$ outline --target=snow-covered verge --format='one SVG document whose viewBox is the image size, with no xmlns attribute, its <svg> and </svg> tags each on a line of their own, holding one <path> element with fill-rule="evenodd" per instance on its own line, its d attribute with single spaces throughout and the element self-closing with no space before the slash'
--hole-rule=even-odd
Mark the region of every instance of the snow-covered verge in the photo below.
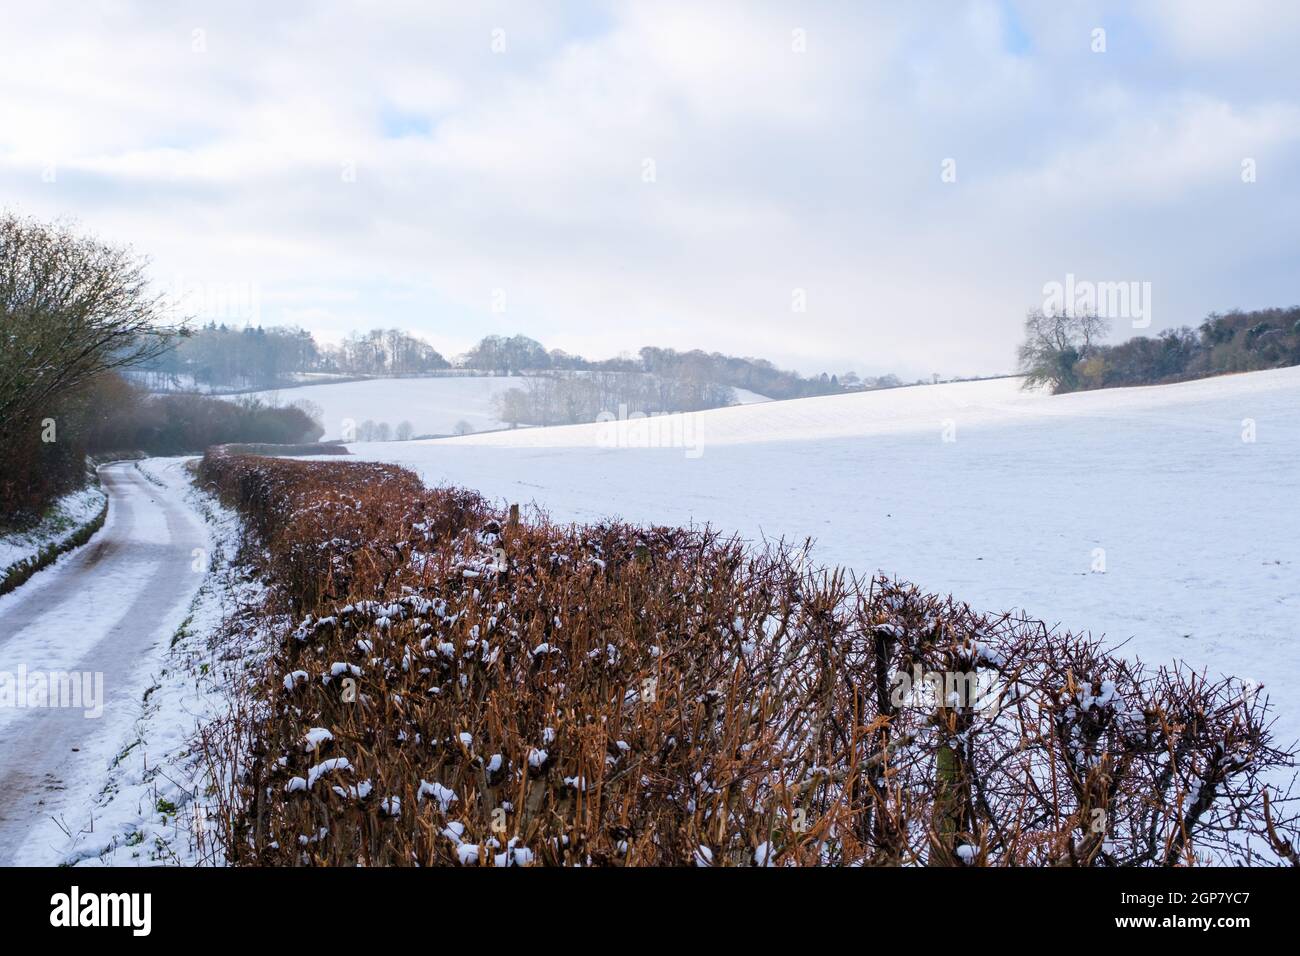
<svg viewBox="0 0 1300 956">
<path fill-rule="evenodd" d="M 107 497 L 96 481 L 84 488 L 64 496 L 54 503 L 36 526 L 23 531 L 0 535 L 0 594 L 7 593 L 26 581 L 33 574 L 52 563 L 61 555 L 87 541 L 102 524 L 106 514 Z"/>
<path fill-rule="evenodd" d="M 96 786 L 81 789 L 94 795 L 66 805 L 40 825 L 15 862 L 36 865 L 220 865 L 225 862 L 213 832 L 222 819 L 223 794 L 229 790 L 228 767 L 210 767 L 198 742 L 202 736 L 223 733 L 230 716 L 246 706 L 247 674 L 260 663 L 263 634 L 251 609 L 259 604 L 263 589 L 239 562 L 240 520 L 208 494 L 192 486 L 186 494 L 188 504 L 207 521 L 210 537 L 207 572 L 185 619 L 160 654 L 139 705 L 139 713 L 128 734 L 117 743 L 115 753 L 105 755 L 106 772 Z M 157 481 L 145 467 L 145 477 Z"/>
</svg>

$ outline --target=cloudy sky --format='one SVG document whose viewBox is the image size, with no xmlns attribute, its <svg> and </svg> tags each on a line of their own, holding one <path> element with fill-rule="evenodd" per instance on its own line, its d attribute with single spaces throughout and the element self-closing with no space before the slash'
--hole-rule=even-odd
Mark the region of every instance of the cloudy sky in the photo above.
<svg viewBox="0 0 1300 956">
<path fill-rule="evenodd" d="M 44 217 L 66 217 L 150 256 L 159 287 L 187 297 L 193 313 L 255 313 L 263 324 L 299 324 L 333 340 L 352 328 L 408 327 L 452 355 L 488 332 L 520 333 L 596 358 L 652 344 L 759 355 L 805 371 L 985 374 L 1010 370 L 1022 318 L 1054 280 L 1150 283 L 1150 333 L 1229 308 L 1295 304 L 1300 212 L 1300 3 L 1272 2 L 986 0 L 898 3 L 644 2 L 640 3 L 222 3 L 7 4 L 0 18 L 0 206 Z M 1116 337 L 1134 334 L 1127 317 L 1119 317 Z"/>
</svg>

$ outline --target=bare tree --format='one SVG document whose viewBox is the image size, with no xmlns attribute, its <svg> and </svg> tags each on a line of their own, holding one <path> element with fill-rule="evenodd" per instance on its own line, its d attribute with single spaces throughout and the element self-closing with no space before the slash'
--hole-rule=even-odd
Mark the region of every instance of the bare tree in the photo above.
<svg viewBox="0 0 1300 956">
<path fill-rule="evenodd" d="M 320 404 L 309 399 L 298 399 L 289 404 L 289 408 L 296 408 L 302 411 L 309 418 L 318 425 L 323 427 L 324 423 L 324 410 Z"/>
<path fill-rule="evenodd" d="M 1048 386 L 1056 393 L 1074 390 L 1078 385 L 1077 363 L 1091 354 L 1096 344 L 1108 332 L 1108 322 L 1095 313 L 1045 312 L 1040 308 L 1028 312 L 1025 323 L 1025 339 L 1018 351 L 1019 369 L 1026 377 L 1025 388 Z"/>
<path fill-rule="evenodd" d="M 107 371 L 136 364 L 164 353 L 180 329 L 163 322 L 162 297 L 149 292 L 145 274 L 146 261 L 127 249 L 74 233 L 69 226 L 0 214 L 0 343 L 0 420 L 8 429 L 32 418 L 56 398 Z"/>
<path fill-rule="evenodd" d="M 522 388 L 511 388 L 496 395 L 493 400 L 496 410 L 496 417 L 501 421 L 509 424 L 511 428 L 517 427 L 520 423 L 530 422 L 532 416 L 531 403 L 528 395 Z"/>
</svg>

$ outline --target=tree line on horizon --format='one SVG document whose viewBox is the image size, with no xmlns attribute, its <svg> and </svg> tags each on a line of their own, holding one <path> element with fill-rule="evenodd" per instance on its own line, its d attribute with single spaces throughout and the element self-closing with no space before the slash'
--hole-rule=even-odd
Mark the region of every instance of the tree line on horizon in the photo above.
<svg viewBox="0 0 1300 956">
<path fill-rule="evenodd" d="M 675 382 L 704 382 L 717 386 L 744 389 L 776 399 L 796 398 L 870 387 L 892 387 L 903 383 L 894 375 L 862 379 L 852 372 L 806 376 L 779 368 L 767 360 L 699 350 L 684 351 L 648 346 L 631 355 L 595 360 L 545 346 L 526 335 L 487 335 L 464 354 L 450 360 L 423 339 L 395 328 L 352 333 L 336 346 L 317 342 L 310 331 L 295 327 L 232 326 L 212 321 L 187 332 L 171 349 L 160 351 L 137 365 L 137 372 L 153 388 L 203 388 L 217 390 L 254 390 L 287 385 L 310 373 L 362 377 L 436 374 L 459 370 L 505 375 L 582 371 L 648 375 Z"/>
<path fill-rule="evenodd" d="M 1109 323 L 1094 312 L 1082 312 L 1031 310 L 1026 319 L 1024 340 L 1018 351 L 1019 370 L 1025 377 L 1025 387 L 1045 387 L 1055 394 L 1104 388 L 1164 384 L 1218 375 L 1300 365 L 1300 306 L 1232 312 L 1210 314 L 1196 329 L 1186 326 L 1162 331 L 1154 337 L 1137 336 L 1111 346 L 1103 343 Z"/>
</svg>

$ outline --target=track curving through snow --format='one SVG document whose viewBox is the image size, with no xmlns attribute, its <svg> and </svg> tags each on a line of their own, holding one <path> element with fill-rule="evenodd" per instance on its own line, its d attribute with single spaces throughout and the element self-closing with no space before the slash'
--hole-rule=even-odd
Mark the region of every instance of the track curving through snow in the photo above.
<svg viewBox="0 0 1300 956">
<path fill-rule="evenodd" d="M 113 753 L 140 714 L 142 698 L 153 670 L 188 611 L 204 575 L 204 562 L 196 550 L 210 546 L 204 521 L 185 501 L 188 480 L 183 459 L 158 459 L 140 463 L 120 462 L 103 466 L 98 473 L 109 498 L 109 514 L 103 528 L 87 544 L 65 556 L 0 601 L 0 679 L 9 676 L 11 689 L 21 675 L 90 674 L 90 689 L 102 675 L 102 715 L 88 718 L 94 707 L 0 706 L 0 865 L 11 865 L 36 826 L 50 817 L 57 819 L 65 802 L 82 800 L 104 775 Z"/>
</svg>

